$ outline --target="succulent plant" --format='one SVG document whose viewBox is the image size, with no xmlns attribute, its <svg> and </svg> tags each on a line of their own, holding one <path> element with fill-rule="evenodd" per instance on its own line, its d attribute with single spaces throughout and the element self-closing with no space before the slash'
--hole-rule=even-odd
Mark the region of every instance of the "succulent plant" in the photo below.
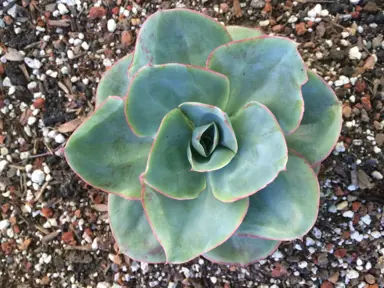
<svg viewBox="0 0 384 288">
<path fill-rule="evenodd" d="M 185 9 L 159 11 L 146 20 L 138 35 L 134 52 L 121 59 L 104 74 L 96 92 L 96 110 L 73 134 L 66 144 L 65 153 L 69 165 L 87 183 L 109 193 L 108 206 L 111 229 L 121 252 L 138 261 L 153 262 L 182 263 L 201 255 L 214 262 L 243 265 L 252 263 L 273 253 L 281 242 L 300 238 L 310 230 L 316 221 L 319 207 L 319 185 L 314 169 L 328 156 L 337 140 L 341 129 L 341 106 L 334 93 L 322 79 L 306 67 L 297 49 L 297 44 L 289 39 L 264 35 L 260 30 L 234 26 L 226 27 L 205 15 Z"/>
</svg>

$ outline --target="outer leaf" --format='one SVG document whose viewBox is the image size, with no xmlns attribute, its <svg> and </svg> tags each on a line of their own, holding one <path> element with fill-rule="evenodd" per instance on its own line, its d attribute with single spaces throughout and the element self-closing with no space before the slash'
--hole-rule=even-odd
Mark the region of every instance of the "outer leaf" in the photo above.
<svg viewBox="0 0 384 288">
<path fill-rule="evenodd" d="M 240 109 L 242 106 L 251 101 L 257 101 L 265 105 L 270 109 L 277 119 L 284 132 L 289 133 L 293 131 L 299 126 L 304 109 L 304 104 L 301 92 L 301 87 L 307 80 L 304 63 L 298 52 L 296 43 L 286 38 L 265 36 L 257 38 L 240 40 L 222 46 L 213 51 L 209 57 L 207 63 L 207 67 L 228 76 L 231 89 L 229 102 L 225 111 L 230 116 Z"/>
<path fill-rule="evenodd" d="M 142 68 L 133 81 L 128 92 L 126 107 L 127 119 L 134 133 L 141 136 L 155 136 L 161 121 L 165 114 L 183 102 L 193 101 L 205 103 L 220 107 L 225 107 L 227 103 L 229 95 L 229 80 L 223 75 L 203 68 L 195 67 L 179 64 L 166 64 L 168 65 L 149 66 Z"/>
<path fill-rule="evenodd" d="M 134 75 L 140 68 L 148 64 L 154 65 L 154 64 L 177 63 L 189 64 L 199 66 L 204 66 L 209 53 L 215 48 L 232 40 L 224 26 L 207 16 L 190 10 L 182 9 L 174 9 L 170 10 L 160 10 L 148 18 L 141 28 L 136 45 L 134 57 L 130 70 L 130 75 Z"/>
<path fill-rule="evenodd" d="M 215 122 L 219 129 L 219 144 L 231 150 L 236 153 L 238 149 L 238 147 L 235 134 L 232 127 L 231 123 L 227 114 L 217 107 L 200 103 L 189 102 L 188 104 L 187 102 L 180 105 L 180 108 L 194 124 L 197 127 L 205 125 L 210 123 Z"/>
<path fill-rule="evenodd" d="M 164 249 L 169 263 L 181 263 L 186 262 L 214 248 L 227 240 L 236 230 L 242 221 L 245 214 L 248 208 L 248 199 L 243 199 L 233 203 L 224 203 L 218 200 L 213 196 L 208 182 L 207 189 L 197 199 L 186 201 L 178 201 L 164 196 L 147 186 L 143 191 L 143 204 L 151 226 L 154 232 Z"/>
<path fill-rule="evenodd" d="M 263 31 L 261 29 L 255 28 L 251 28 L 240 26 L 226 26 L 227 31 L 228 31 L 231 36 L 233 40 L 233 41 L 240 40 L 248 38 L 252 38 L 257 37 L 264 35 Z"/>
<path fill-rule="evenodd" d="M 205 172 L 212 171 L 220 169 L 228 164 L 232 160 L 235 155 L 233 151 L 227 148 L 222 146 L 218 146 L 215 151 L 211 154 L 209 158 L 202 157 L 200 154 L 194 153 L 191 149 L 190 145 L 187 152 L 187 156 L 190 163 L 192 167 L 191 171 Z"/>
<path fill-rule="evenodd" d="M 128 68 L 132 61 L 133 54 L 132 52 L 118 61 L 108 70 L 104 73 L 102 78 L 97 88 L 96 97 L 96 108 L 105 100 L 110 96 L 117 96 L 122 97 L 126 96 L 130 80 L 128 76 Z"/>
<path fill-rule="evenodd" d="M 127 200 L 115 195 L 110 194 L 108 200 L 108 211 L 111 230 L 121 252 L 125 254 L 129 257 L 137 261 L 157 263 L 166 261 L 164 250 L 155 237 L 149 224 L 144 212 L 141 201 L 133 200 Z"/>
<path fill-rule="evenodd" d="M 287 171 L 281 172 L 275 181 L 262 190 L 250 197 L 250 207 L 246 217 L 237 232 L 238 234 L 277 240 L 290 240 L 302 237 L 311 229 L 315 222 L 318 212 L 320 193 L 317 178 L 312 169 L 304 159 L 290 152 L 287 167 Z"/>
<path fill-rule="evenodd" d="M 263 105 L 256 102 L 251 102 L 242 108 L 236 115 L 231 117 L 231 121 L 237 138 L 239 149 L 236 155 L 229 164 L 217 171 L 209 172 L 209 179 L 211 180 L 213 192 L 216 198 L 225 202 L 231 202 L 251 195 L 263 188 L 277 177 L 279 172 L 285 169 L 287 161 L 287 148 L 283 132 L 271 112 Z"/>
<path fill-rule="evenodd" d="M 66 144 L 65 153 L 68 163 L 75 172 L 85 181 L 91 185 L 105 191 L 117 194 L 123 197 L 131 199 L 136 199 L 140 198 L 141 185 L 138 178 L 145 168 L 149 151 L 153 140 L 150 138 L 139 138 L 132 133 L 126 123 L 124 115 L 124 101 L 118 97 L 109 97 L 99 107 L 72 135 Z"/>
<path fill-rule="evenodd" d="M 331 88 L 317 75 L 313 71 L 308 70 L 309 81 L 303 86 L 302 90 L 305 103 L 305 110 L 302 122 L 297 130 L 291 135 L 287 137 L 288 146 L 303 155 L 312 165 L 322 161 L 330 154 L 338 139 L 342 124 L 342 107 L 340 102 Z"/>
<path fill-rule="evenodd" d="M 161 123 L 158 133 L 151 150 L 145 174 L 146 183 L 156 190 L 169 197 L 177 199 L 192 199 L 197 197 L 205 189 L 206 185 L 205 175 L 201 173 L 190 171 L 190 164 L 187 158 L 187 151 L 192 134 L 193 126 L 179 108 L 173 110 L 166 115 Z"/>
<path fill-rule="evenodd" d="M 263 259 L 272 254 L 277 249 L 281 242 L 279 241 L 269 240 L 257 238 L 242 236 L 235 234 L 229 238 L 226 242 L 214 249 L 202 255 L 209 260 L 216 263 L 221 264 L 232 265 L 247 266 L 258 261 Z"/>
</svg>

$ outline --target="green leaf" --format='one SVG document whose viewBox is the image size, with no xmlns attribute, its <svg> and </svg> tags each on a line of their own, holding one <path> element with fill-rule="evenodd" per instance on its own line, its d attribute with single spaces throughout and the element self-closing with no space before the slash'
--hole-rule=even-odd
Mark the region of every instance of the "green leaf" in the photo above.
<svg viewBox="0 0 384 288">
<path fill-rule="evenodd" d="M 330 154 L 338 139 L 340 133 L 342 122 L 342 107 L 340 102 L 332 89 L 317 75 L 308 69 L 308 74 L 309 80 L 302 88 L 305 105 L 305 110 L 302 122 L 297 130 L 292 134 L 287 137 L 288 147 L 293 149 L 303 155 L 312 165 L 325 159 Z"/>
<path fill-rule="evenodd" d="M 248 38 L 252 38 L 257 37 L 264 35 L 263 31 L 261 29 L 257 28 L 251 28 L 240 26 L 226 26 L 227 31 L 228 31 L 231 36 L 233 40 L 233 41 L 240 40 Z"/>
<path fill-rule="evenodd" d="M 205 172 L 212 171 L 220 169 L 228 164 L 236 154 L 233 151 L 227 148 L 222 146 L 218 146 L 212 154 L 207 158 L 203 157 L 194 151 L 190 144 L 189 146 L 187 155 L 190 163 L 192 167 L 191 171 Z"/>
<path fill-rule="evenodd" d="M 312 166 L 312 168 L 317 176 L 318 174 L 319 176 L 319 173 L 321 169 L 321 162 L 320 162 L 316 163 L 316 164 Z"/>
<path fill-rule="evenodd" d="M 287 148 L 283 132 L 271 112 L 263 105 L 256 102 L 251 102 L 238 111 L 238 113 L 230 118 L 237 138 L 239 148 L 237 153 L 230 163 L 221 169 L 209 173 L 209 178 L 212 184 L 213 193 L 217 199 L 226 202 L 231 202 L 251 195 L 263 188 L 277 177 L 279 172 L 285 169 L 287 161 Z"/>
<path fill-rule="evenodd" d="M 134 133 L 141 136 L 155 136 L 162 119 L 168 112 L 184 102 L 194 101 L 208 104 L 220 107 L 225 107 L 228 101 L 229 93 L 229 81 L 224 75 L 202 68 L 189 66 L 181 64 L 168 64 L 164 65 L 152 66 L 143 67 L 134 79 L 128 92 L 128 96 L 126 104 L 127 119 Z"/>
<path fill-rule="evenodd" d="M 272 254 L 277 249 L 281 242 L 279 241 L 262 239 L 258 238 L 242 236 L 235 234 L 229 238 L 226 242 L 214 249 L 202 255 L 206 258 L 211 261 L 219 264 L 232 265 L 247 266 L 265 258 Z"/>
<path fill-rule="evenodd" d="M 190 164 L 187 157 L 187 151 L 192 135 L 193 126 L 180 109 L 176 108 L 167 114 L 162 121 L 151 151 L 148 162 L 146 171 L 144 176 L 146 183 L 156 190 L 169 197 L 177 199 L 192 199 L 197 197 L 206 187 L 206 182 L 205 175 L 201 173 L 190 171 Z"/>
<path fill-rule="evenodd" d="M 133 54 L 132 52 L 118 61 L 108 70 L 104 73 L 97 88 L 96 95 L 96 107 L 97 107 L 110 96 L 117 96 L 122 97 L 126 96 L 130 80 L 128 76 L 128 68 L 132 61 Z"/>
<path fill-rule="evenodd" d="M 144 171 L 153 139 L 149 138 L 140 138 L 134 135 L 130 130 L 126 122 L 124 114 L 124 101 L 118 97 L 108 97 L 96 110 L 72 135 L 66 144 L 65 153 L 68 163 L 71 167 L 82 179 L 98 189 L 117 194 L 128 199 L 136 199 L 140 198 L 141 185 L 139 179 L 140 174 Z"/>
<path fill-rule="evenodd" d="M 168 263 L 181 263 L 186 262 L 216 247 L 228 239 L 236 230 L 242 221 L 248 207 L 248 199 L 244 199 L 231 203 L 224 203 L 218 200 L 213 196 L 208 182 L 206 190 L 196 199 L 192 200 L 182 201 L 172 199 L 161 194 L 146 186 L 143 195 L 143 204 L 148 217 L 149 222 L 153 230 L 165 251 Z"/>
<path fill-rule="evenodd" d="M 270 109 L 277 119 L 284 132 L 289 133 L 293 131 L 299 126 L 304 108 L 303 98 L 301 94 L 301 86 L 307 81 L 307 77 L 303 61 L 300 56 L 297 50 L 297 44 L 287 38 L 282 38 L 266 36 L 260 38 L 246 39 L 221 46 L 212 52 L 207 63 L 208 68 L 219 72 L 229 77 L 231 90 L 229 102 L 224 112 L 231 116 L 239 110 L 242 106 L 251 101 L 256 101 L 265 105 Z"/>
<path fill-rule="evenodd" d="M 250 197 L 250 206 L 247 215 L 237 233 L 243 235 L 258 237 L 277 240 L 290 240 L 302 237 L 312 228 L 317 218 L 320 196 L 319 186 L 316 175 L 307 162 L 302 158 L 290 152 L 287 167 L 287 171 L 281 172 L 275 181 L 262 190 Z"/>
<path fill-rule="evenodd" d="M 210 105 L 200 103 L 192 102 L 187 102 L 180 105 L 179 107 L 194 124 L 197 127 L 205 125 L 214 122 L 218 126 L 219 132 L 219 144 L 231 150 L 235 153 L 237 152 L 238 148 L 235 134 L 232 127 L 230 120 L 227 114 L 217 107 Z"/>
<path fill-rule="evenodd" d="M 129 72 L 132 76 L 142 67 L 148 64 L 155 65 L 155 64 L 178 63 L 189 64 L 199 66 L 205 66 L 206 59 L 213 49 L 232 40 L 225 27 L 212 18 L 200 13 L 185 9 L 173 9 L 171 10 L 160 10 L 147 19 L 141 28 L 136 44 L 133 62 Z"/>
<path fill-rule="evenodd" d="M 110 194 L 108 200 L 108 212 L 110 225 L 113 235 L 120 250 L 120 252 L 137 261 L 145 262 L 158 263 L 166 261 L 164 250 L 155 237 L 149 224 L 144 212 L 141 201 L 135 200 L 127 200 L 115 195 Z"/>
<path fill-rule="evenodd" d="M 200 155 L 204 157 L 208 157 L 214 150 L 217 146 L 219 139 L 219 132 L 216 123 L 212 122 L 212 123 L 197 127 L 193 130 L 192 139 L 191 143 L 193 147 Z"/>
</svg>

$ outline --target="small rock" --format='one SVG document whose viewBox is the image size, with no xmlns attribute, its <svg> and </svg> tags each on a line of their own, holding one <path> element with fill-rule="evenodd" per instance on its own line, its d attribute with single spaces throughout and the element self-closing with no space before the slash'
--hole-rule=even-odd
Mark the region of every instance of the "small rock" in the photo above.
<svg viewBox="0 0 384 288">
<path fill-rule="evenodd" d="M 383 179 L 383 175 L 379 172 L 377 171 L 373 171 L 371 174 L 372 177 L 378 180 L 382 180 Z"/>
<path fill-rule="evenodd" d="M 378 146 L 382 146 L 384 143 L 384 133 L 379 133 L 377 134 L 376 135 L 375 140 Z"/>
<path fill-rule="evenodd" d="M 270 23 L 270 21 L 268 20 L 263 20 L 265 21 L 260 21 L 259 24 L 261 27 L 265 27 L 269 25 Z"/>
<path fill-rule="evenodd" d="M 350 106 L 348 105 L 344 105 L 342 109 L 342 111 L 344 118 L 350 118 L 352 113 L 352 110 Z"/>
<path fill-rule="evenodd" d="M 36 183 L 40 185 L 44 182 L 45 176 L 44 172 L 41 170 L 37 169 L 35 170 L 34 170 L 31 176 L 31 178 L 32 182 Z"/>
<path fill-rule="evenodd" d="M 106 15 L 107 12 L 105 8 L 101 7 L 93 7 L 90 9 L 89 16 L 92 19 L 98 18 L 101 18 Z"/>
<path fill-rule="evenodd" d="M 58 8 L 59 11 L 61 15 L 64 15 L 68 13 L 69 11 L 67 7 L 62 3 L 59 3 L 57 8 Z"/>
<path fill-rule="evenodd" d="M 250 5 L 252 8 L 256 8 L 260 9 L 264 7 L 265 5 L 265 1 L 263 0 L 252 0 L 250 4 Z"/>
<path fill-rule="evenodd" d="M 107 282 L 101 282 L 97 283 L 97 284 L 96 288 L 111 288 L 111 285 Z"/>
<path fill-rule="evenodd" d="M 54 138 L 55 142 L 59 144 L 60 144 L 64 143 L 66 139 L 65 138 L 62 134 L 57 134 Z"/>
<path fill-rule="evenodd" d="M 305 34 L 307 30 L 305 26 L 305 24 L 306 23 L 302 22 L 298 24 L 296 24 L 296 27 L 295 25 L 297 35 L 301 35 Z"/>
<path fill-rule="evenodd" d="M 346 211 L 341 215 L 344 217 L 349 218 L 353 218 L 354 216 L 354 212 L 350 210 Z"/>
<path fill-rule="evenodd" d="M 349 58 L 352 60 L 360 60 L 362 56 L 362 53 L 360 52 L 358 47 L 356 46 L 352 47 L 349 51 Z"/>
<path fill-rule="evenodd" d="M 109 32 L 114 32 L 116 29 L 117 25 L 114 19 L 109 19 L 107 23 L 107 28 Z"/>
<path fill-rule="evenodd" d="M 3 230 L 9 227 L 10 225 L 10 221 L 6 219 L 1 221 L 0 222 L 0 230 Z"/>
<path fill-rule="evenodd" d="M 364 6 L 363 11 L 365 11 L 369 13 L 376 13 L 378 9 L 378 7 L 375 1 L 370 1 Z"/>
<path fill-rule="evenodd" d="M 373 231 L 371 234 L 371 236 L 375 238 L 376 239 L 381 238 L 381 233 L 378 231 Z"/>
<path fill-rule="evenodd" d="M 129 31 L 123 31 L 121 35 L 121 43 L 126 47 L 130 46 L 132 44 L 133 40 L 132 33 Z"/>
<path fill-rule="evenodd" d="M 343 201 L 341 202 L 336 205 L 337 210 L 342 210 L 348 206 L 348 201 Z"/>
<path fill-rule="evenodd" d="M 0 173 L 4 171 L 8 165 L 8 161 L 6 160 L 1 160 L 0 163 Z"/>
<path fill-rule="evenodd" d="M 347 271 L 346 276 L 347 278 L 351 279 L 355 279 L 359 277 L 359 273 L 355 270 L 351 269 Z"/>
</svg>

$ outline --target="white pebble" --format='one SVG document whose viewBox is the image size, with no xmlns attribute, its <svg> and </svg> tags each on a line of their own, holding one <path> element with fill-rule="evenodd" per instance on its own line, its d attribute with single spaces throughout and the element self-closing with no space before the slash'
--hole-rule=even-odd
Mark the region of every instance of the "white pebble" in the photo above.
<svg viewBox="0 0 384 288">
<path fill-rule="evenodd" d="M 31 176 L 31 178 L 32 182 L 36 183 L 40 185 L 44 182 L 45 176 L 44 172 L 38 169 L 36 170 L 34 170 Z"/>
<path fill-rule="evenodd" d="M 9 220 L 5 219 L 5 220 L 0 221 L 0 230 L 3 230 L 9 227 L 10 225 L 10 224 Z"/>
<path fill-rule="evenodd" d="M 344 217 L 349 218 L 353 218 L 354 216 L 354 212 L 350 210 L 346 211 L 342 214 L 343 216 Z"/>
<path fill-rule="evenodd" d="M 114 32 L 116 29 L 117 25 L 114 19 L 109 19 L 107 23 L 107 28 L 109 32 Z"/>
<path fill-rule="evenodd" d="M 312 238 L 308 237 L 306 237 L 306 246 L 312 246 L 316 243 L 315 242 Z"/>
<path fill-rule="evenodd" d="M 22 151 L 24 152 L 20 152 L 20 159 L 23 160 L 28 159 L 30 155 L 30 152 L 28 151 Z"/>
<path fill-rule="evenodd" d="M 376 153 L 377 154 L 381 152 L 382 151 L 379 147 L 375 146 L 374 146 L 373 150 L 375 154 Z"/>
<path fill-rule="evenodd" d="M 346 276 L 347 278 L 351 279 L 355 279 L 359 277 L 359 273 L 355 270 L 351 269 L 352 270 L 348 270 Z"/>
<path fill-rule="evenodd" d="M 352 47 L 349 51 L 349 58 L 352 60 L 360 60 L 362 56 L 362 53 L 360 52 L 358 47 L 356 46 Z"/>
<path fill-rule="evenodd" d="M 34 59 L 27 57 L 26 58 L 25 56 L 24 61 L 27 65 L 29 67 L 33 69 L 40 69 L 42 65 L 42 64 L 38 59 Z"/>
<path fill-rule="evenodd" d="M 34 81 L 33 81 L 29 83 L 28 82 L 27 87 L 30 91 L 31 90 L 35 89 L 37 87 L 37 83 Z"/>
<path fill-rule="evenodd" d="M 27 121 L 28 126 L 29 125 L 33 125 L 37 120 L 37 118 L 33 116 L 30 116 Z"/>
<path fill-rule="evenodd" d="M 216 284 L 217 280 L 217 278 L 213 276 L 211 277 L 210 278 L 211 282 L 214 284 Z"/>
<path fill-rule="evenodd" d="M 374 178 L 378 180 L 379 180 L 383 179 L 383 175 L 378 171 L 373 171 L 371 174 L 373 178 Z"/>
<path fill-rule="evenodd" d="M 87 51 L 89 48 L 89 46 L 87 42 L 83 42 L 81 45 L 82 48 Z"/>
<path fill-rule="evenodd" d="M 370 214 L 369 216 L 368 214 L 360 218 L 361 221 L 367 225 L 370 225 L 372 220 L 371 219 Z"/>
<path fill-rule="evenodd" d="M 307 267 L 308 265 L 306 261 L 303 261 L 298 263 L 298 267 L 302 269 Z"/>
<path fill-rule="evenodd" d="M 0 150 L 1 155 L 5 156 L 6 155 L 9 153 L 8 148 L 4 147 L 3 146 Z"/>
<path fill-rule="evenodd" d="M 378 231 L 373 231 L 371 234 L 371 236 L 375 238 L 376 239 L 380 238 L 381 237 L 381 233 Z"/>
<path fill-rule="evenodd" d="M 268 20 L 263 20 L 265 21 L 260 21 L 259 24 L 261 27 L 265 27 L 269 25 L 270 23 L 270 21 Z"/>
<path fill-rule="evenodd" d="M 69 11 L 65 5 L 61 3 L 59 3 L 57 8 L 58 8 L 59 11 L 61 15 L 64 15 L 68 13 Z"/>
<path fill-rule="evenodd" d="M 364 28 L 362 26 L 358 26 L 357 30 L 360 34 L 364 32 Z"/>
<path fill-rule="evenodd" d="M 346 38 L 350 36 L 350 33 L 348 32 L 342 32 L 341 34 L 343 38 Z"/>
<path fill-rule="evenodd" d="M 54 139 L 56 143 L 61 144 L 65 142 L 65 137 L 61 134 L 57 134 Z"/>
<path fill-rule="evenodd" d="M 325 17 L 329 15 L 329 11 L 325 9 L 320 12 L 320 16 Z"/>
<path fill-rule="evenodd" d="M 25 167 L 25 171 L 28 173 L 32 172 L 33 167 L 32 164 L 27 164 Z"/>
<path fill-rule="evenodd" d="M 354 5 L 356 5 L 361 1 L 359 0 L 350 0 L 350 3 Z"/>
<path fill-rule="evenodd" d="M 68 59 L 73 59 L 75 56 L 73 51 L 72 50 L 68 50 L 67 53 Z"/>
<path fill-rule="evenodd" d="M 1 160 L 0 163 L 0 173 L 4 171 L 8 165 L 8 161 L 6 160 Z"/>
<path fill-rule="evenodd" d="M 339 142 L 336 144 L 335 151 L 339 153 L 345 152 L 345 147 L 343 142 Z"/>
</svg>

